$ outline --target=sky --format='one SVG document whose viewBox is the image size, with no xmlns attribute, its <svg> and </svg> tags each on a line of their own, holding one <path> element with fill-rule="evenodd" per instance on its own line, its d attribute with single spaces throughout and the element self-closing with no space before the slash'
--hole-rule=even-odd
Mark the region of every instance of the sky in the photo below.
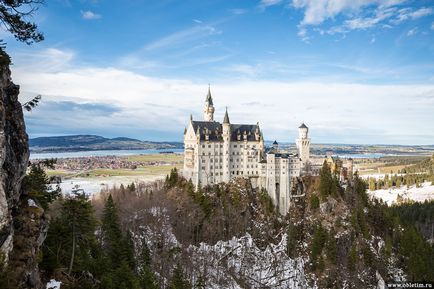
<svg viewBox="0 0 434 289">
<path fill-rule="evenodd" d="M 312 143 L 383 144 L 434 144 L 434 0 L 235 0 L 231 1 L 167 0 L 46 0 L 31 20 L 38 24 L 45 37 L 44 41 L 30 46 L 17 42 L 3 30 L 0 36 L 7 44 L 7 50 L 12 59 L 12 78 L 21 88 L 20 100 L 24 102 L 39 94 L 43 96 L 40 105 L 31 112 L 25 112 L 27 128 L 30 137 L 79 134 L 94 134 L 110 137 L 122 136 L 155 141 L 181 141 L 191 113 L 194 120 L 202 120 L 205 97 L 210 83 L 215 109 L 215 120 L 222 121 L 226 106 L 232 123 L 260 123 L 265 139 L 292 143 L 297 136 L 297 128 L 303 121 L 308 125 Z"/>
</svg>

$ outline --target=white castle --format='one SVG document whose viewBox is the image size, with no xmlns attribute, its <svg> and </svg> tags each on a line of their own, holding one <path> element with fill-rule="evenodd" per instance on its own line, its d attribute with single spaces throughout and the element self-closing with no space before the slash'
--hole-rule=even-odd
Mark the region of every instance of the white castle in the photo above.
<svg viewBox="0 0 434 289">
<path fill-rule="evenodd" d="M 223 182 L 228 182 L 232 179 L 241 177 L 250 179 L 252 186 L 266 190 L 282 215 L 287 213 L 291 197 L 291 191 L 294 178 L 299 177 L 302 172 L 302 167 L 309 162 L 310 139 L 308 137 L 308 127 L 303 123 L 299 128 L 299 138 L 296 142 L 298 153 L 293 153 L 279 149 L 278 142 L 274 142 L 271 148 L 265 148 L 263 135 L 259 125 L 239 124 L 231 124 L 227 109 L 222 123 L 214 120 L 214 107 L 210 89 L 206 97 L 203 121 L 195 121 L 190 115 L 190 121 L 184 132 L 184 163 L 183 174 L 187 179 L 191 179 L 196 188 Z"/>
</svg>

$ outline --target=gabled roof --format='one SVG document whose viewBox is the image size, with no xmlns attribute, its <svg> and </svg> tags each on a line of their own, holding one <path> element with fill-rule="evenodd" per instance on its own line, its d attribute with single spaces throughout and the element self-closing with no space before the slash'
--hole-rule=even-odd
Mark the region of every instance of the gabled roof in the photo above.
<svg viewBox="0 0 434 289">
<path fill-rule="evenodd" d="M 306 128 L 307 129 L 308 128 L 303 122 L 299 128 Z"/>
</svg>

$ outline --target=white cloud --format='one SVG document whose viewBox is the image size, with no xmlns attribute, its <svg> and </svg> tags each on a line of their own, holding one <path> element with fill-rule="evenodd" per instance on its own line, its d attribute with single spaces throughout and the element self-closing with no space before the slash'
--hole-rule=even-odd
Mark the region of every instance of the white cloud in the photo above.
<svg viewBox="0 0 434 289">
<path fill-rule="evenodd" d="M 337 81 L 266 81 L 247 79 L 215 83 L 211 87 L 216 107 L 216 120 L 222 119 L 225 106 L 228 106 L 231 118 L 234 122 L 253 123 L 260 122 L 266 138 L 284 141 L 294 141 L 297 125 L 304 120 L 310 125 L 314 142 L 331 142 L 364 143 L 368 142 L 421 143 L 434 142 L 434 135 L 430 126 L 420 126 L 420 123 L 434 123 L 434 116 L 431 112 L 434 101 L 434 85 L 374 85 L 336 82 Z M 102 107 L 111 105 L 118 108 L 108 116 L 76 115 L 67 116 L 58 112 L 53 112 L 52 125 L 60 131 L 67 121 L 74 121 L 72 125 L 83 133 L 95 128 L 127 134 L 131 132 L 139 134 L 141 130 L 149 129 L 165 133 L 166 139 L 171 135 L 173 139 L 182 140 L 182 133 L 191 111 L 196 119 L 202 119 L 202 108 L 208 84 L 188 80 L 151 77 L 112 67 L 73 67 L 71 63 L 63 63 L 64 67 L 57 71 L 31 64 L 27 61 L 17 63 L 12 67 L 14 82 L 21 84 L 22 97 L 39 93 L 43 95 L 42 107 L 45 101 L 72 101 L 76 103 L 97 103 Z M 69 52 L 54 51 L 48 52 L 44 51 L 37 57 L 37 63 L 45 56 L 48 63 L 57 63 Z M 240 66 L 234 68 L 245 72 L 254 71 L 254 67 Z M 145 139 L 151 136 L 138 135 L 135 137 Z M 31 128 L 37 131 L 37 121 Z M 425 137 L 415 136 L 416 132 Z"/>
<path fill-rule="evenodd" d="M 424 7 L 423 8 L 419 8 L 419 9 L 414 11 L 410 8 L 404 8 L 399 10 L 398 13 L 399 13 L 396 18 L 392 21 L 393 23 L 398 24 L 404 21 L 409 20 L 414 20 L 423 17 L 433 14 L 433 9 Z"/>
<path fill-rule="evenodd" d="M 407 32 L 407 36 L 411 37 L 409 36 L 413 36 L 418 33 L 417 27 L 411 29 Z"/>
<path fill-rule="evenodd" d="M 220 34 L 223 32 L 211 25 L 197 25 L 192 27 L 191 27 L 184 30 L 178 31 L 169 35 L 156 40 L 148 44 L 144 48 L 144 50 L 153 50 L 162 48 L 167 47 L 179 43 L 194 39 L 202 38 L 207 36 Z"/>
<path fill-rule="evenodd" d="M 261 7 L 265 7 L 277 5 L 283 2 L 281 1 L 283 0 L 261 0 L 260 5 Z"/>
<path fill-rule="evenodd" d="M 314 29 L 322 34 L 328 34 L 347 33 L 353 30 L 361 30 L 376 27 L 388 28 L 393 27 L 389 24 L 397 25 L 405 21 L 418 19 L 433 14 L 433 9 L 430 7 L 423 7 L 416 10 L 410 7 L 398 8 L 404 4 L 406 0 L 292 0 L 292 7 L 304 10 L 304 16 L 299 25 L 299 36 L 304 40 L 308 35 L 307 27 L 312 26 L 319 26 L 329 19 L 339 24 L 327 29 L 322 29 L 318 28 Z M 341 23 L 336 20 L 338 16 L 344 18 Z"/>
<path fill-rule="evenodd" d="M 95 13 L 89 10 L 85 11 L 81 11 L 81 15 L 82 19 L 89 20 L 94 20 L 102 18 L 102 15 Z"/>
<path fill-rule="evenodd" d="M 234 9 L 229 9 L 229 12 L 234 15 L 241 15 L 246 13 L 247 11 L 246 9 L 236 8 Z"/>
</svg>

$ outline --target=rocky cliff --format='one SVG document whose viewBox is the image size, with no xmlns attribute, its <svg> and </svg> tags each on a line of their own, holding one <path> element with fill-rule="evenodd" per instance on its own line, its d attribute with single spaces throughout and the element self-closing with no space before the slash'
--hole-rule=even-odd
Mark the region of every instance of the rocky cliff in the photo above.
<svg viewBox="0 0 434 289">
<path fill-rule="evenodd" d="M 18 100 L 19 86 L 12 82 L 9 66 L 9 57 L 2 51 L 0 57 L 0 254 L 3 263 L 0 269 L 7 270 L 6 280 L 1 280 L 0 288 L 40 288 L 41 284 L 39 278 L 37 264 L 38 247 L 42 242 L 46 225 L 43 215 L 43 210 L 36 206 L 26 198 L 22 187 L 22 183 L 28 165 L 29 157 L 28 137 L 26 131 L 23 114 L 22 106 Z M 7 263 L 9 268 L 5 269 Z"/>
<path fill-rule="evenodd" d="M 12 216 L 17 208 L 21 193 L 21 183 L 26 171 L 29 156 L 28 143 L 28 138 L 25 129 L 22 107 L 18 100 L 19 86 L 12 82 L 9 67 L 6 62 L 0 65 L 0 163 L 1 168 L 0 175 L 0 241 L 1 249 L 7 258 L 12 249 L 12 243 L 14 232 L 12 224 Z M 2 55 L 2 58 L 7 57 Z"/>
</svg>

